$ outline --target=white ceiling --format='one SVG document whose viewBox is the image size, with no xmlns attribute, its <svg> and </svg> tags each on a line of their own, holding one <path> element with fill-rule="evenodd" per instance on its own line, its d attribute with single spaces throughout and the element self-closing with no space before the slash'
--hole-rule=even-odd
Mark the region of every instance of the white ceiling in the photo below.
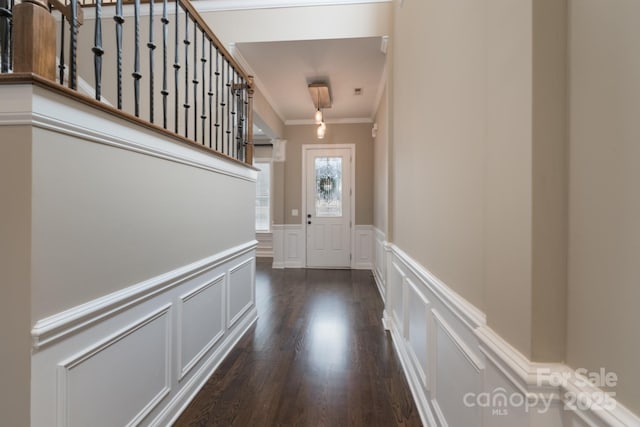
<svg viewBox="0 0 640 427">
<path fill-rule="evenodd" d="M 296 124 L 311 123 L 315 108 L 307 87 L 309 83 L 320 81 L 329 83 L 333 103 L 333 107 L 324 111 L 325 119 L 328 123 L 335 122 L 357 122 L 370 121 L 374 116 L 380 96 L 384 78 L 385 56 L 381 50 L 381 37 L 296 41 L 239 43 L 235 46 L 236 52 L 249 67 L 256 77 L 259 90 L 263 93 L 285 124 Z M 362 88 L 362 95 L 354 95 L 354 88 Z"/>
</svg>

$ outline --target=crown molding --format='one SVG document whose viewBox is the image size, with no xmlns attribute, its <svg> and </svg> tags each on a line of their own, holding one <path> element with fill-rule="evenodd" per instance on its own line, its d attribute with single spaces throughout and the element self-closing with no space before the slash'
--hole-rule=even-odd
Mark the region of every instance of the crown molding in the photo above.
<svg viewBox="0 0 640 427">
<path fill-rule="evenodd" d="M 192 3 L 199 12 L 226 11 L 256 9 L 284 8 L 297 7 L 320 6 L 349 5 L 356 4 L 381 3 L 388 3 L 394 0 L 197 0 Z"/>
</svg>

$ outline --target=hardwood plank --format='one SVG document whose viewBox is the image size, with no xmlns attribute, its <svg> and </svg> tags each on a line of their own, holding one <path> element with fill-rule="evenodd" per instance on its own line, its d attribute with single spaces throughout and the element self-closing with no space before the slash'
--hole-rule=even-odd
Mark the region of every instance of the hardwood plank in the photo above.
<svg viewBox="0 0 640 427">
<path fill-rule="evenodd" d="M 420 419 L 389 335 L 383 328 L 381 321 L 383 306 L 371 273 L 367 271 L 333 270 L 272 270 L 267 263 L 257 262 L 256 289 L 259 320 L 242 339 L 175 423 L 180 426 L 420 426 Z"/>
</svg>

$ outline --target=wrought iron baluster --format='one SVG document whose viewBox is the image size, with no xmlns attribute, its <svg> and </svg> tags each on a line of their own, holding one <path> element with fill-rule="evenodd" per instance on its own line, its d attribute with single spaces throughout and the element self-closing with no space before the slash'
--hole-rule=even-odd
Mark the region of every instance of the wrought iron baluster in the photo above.
<svg viewBox="0 0 640 427">
<path fill-rule="evenodd" d="M 219 117 L 219 92 L 220 94 L 219 85 L 220 72 L 219 69 L 219 61 L 220 57 L 218 48 L 216 46 L 216 55 L 215 88 L 215 132 L 216 130 L 215 137 L 215 150 L 218 151 L 219 149 L 219 132 L 220 128 Z"/>
<path fill-rule="evenodd" d="M 70 60 L 69 83 L 69 87 L 74 90 L 77 89 L 77 55 L 78 33 L 79 26 L 78 17 L 78 7 L 77 0 L 71 0 L 70 5 L 71 16 L 70 29 Z"/>
<path fill-rule="evenodd" d="M 13 21 L 14 20 L 10 19 L 9 24 L 9 60 L 10 68 L 14 67 L 13 66 L 14 47 L 13 34 Z M 10 10 L 13 11 L 15 4 L 15 0 L 11 0 L 10 3 Z"/>
<path fill-rule="evenodd" d="M 11 67 L 10 53 L 11 39 L 12 8 L 9 7 L 7 0 L 0 0 L 0 42 L 1 59 L 0 72 L 7 73 Z"/>
<path fill-rule="evenodd" d="M 62 16 L 61 21 L 60 48 L 60 53 L 58 69 L 59 67 L 59 84 L 64 85 L 65 58 L 65 20 Z"/>
<path fill-rule="evenodd" d="M 117 61 L 117 108 L 122 110 L 122 37 L 123 31 L 122 26 L 125 20 L 122 15 L 122 0 L 116 0 L 116 14 L 113 19 L 116 23 L 116 39 Z"/>
<path fill-rule="evenodd" d="M 167 0 L 163 0 L 163 15 L 161 20 L 163 27 L 163 78 L 161 96 L 162 94 L 163 112 L 163 127 L 167 130 L 167 97 L 169 93 L 167 85 L 167 75 L 168 55 L 167 51 L 168 47 L 168 30 L 169 20 L 167 17 L 167 12 L 168 4 Z"/>
<path fill-rule="evenodd" d="M 188 134 L 189 108 L 190 108 L 189 99 L 189 46 L 191 42 L 189 40 L 189 12 L 185 9 L 185 38 L 183 42 L 185 46 L 185 85 L 185 101 L 183 105 L 184 109 L 184 119 L 185 117 L 184 129 L 185 131 L 184 136 L 188 139 Z"/>
<path fill-rule="evenodd" d="M 226 89 L 227 95 L 226 94 L 227 104 L 227 126 L 225 130 L 226 136 L 227 154 L 231 155 L 231 143 L 230 141 L 232 124 L 231 121 L 231 116 L 230 112 L 233 101 L 231 94 L 231 85 L 230 81 L 231 75 L 231 70 L 229 61 L 227 59 L 226 63 L 227 73 Z"/>
<path fill-rule="evenodd" d="M 139 46 L 140 36 L 140 0 L 135 0 L 134 3 L 134 72 L 131 74 L 134 79 L 134 115 L 139 118 L 140 83 L 141 76 L 140 69 L 140 50 Z"/>
<path fill-rule="evenodd" d="M 174 71 L 174 132 L 177 133 L 179 132 L 179 71 L 181 67 L 179 63 L 179 43 L 178 39 L 179 35 L 179 21 L 178 17 L 179 11 L 179 2 L 175 0 L 175 30 L 174 41 L 175 55 L 173 67 Z"/>
<path fill-rule="evenodd" d="M 209 85 L 208 89 L 209 109 L 209 148 L 212 148 L 213 144 L 213 115 L 212 109 L 213 91 L 212 86 L 213 80 L 212 47 L 212 43 L 209 39 Z"/>
<path fill-rule="evenodd" d="M 234 158 L 236 155 L 236 139 L 235 141 L 236 129 L 237 118 L 236 111 L 237 106 L 236 97 L 236 72 L 235 68 L 231 68 L 231 128 L 230 126 L 231 134 L 231 154 Z"/>
<path fill-rule="evenodd" d="M 202 87 L 201 91 L 202 97 L 201 115 L 200 116 L 202 128 L 202 144 L 205 145 L 206 143 L 206 136 L 205 129 L 207 116 L 206 113 L 205 101 L 206 97 L 206 62 L 207 64 L 206 52 L 205 35 L 204 31 L 201 31 L 202 51 L 201 61 L 202 67 Z"/>
<path fill-rule="evenodd" d="M 104 53 L 102 46 L 102 29 L 101 25 L 102 15 L 102 0 L 96 0 L 95 9 L 96 16 L 94 30 L 94 47 L 91 49 L 94 54 L 94 65 L 95 87 L 95 97 L 99 102 L 101 99 L 101 86 L 102 64 L 102 57 Z"/>
<path fill-rule="evenodd" d="M 194 135 L 193 140 L 197 142 L 198 136 L 198 86 L 199 82 L 198 77 L 198 67 L 197 63 L 198 51 L 198 43 L 197 32 L 198 26 L 194 21 L 194 56 L 193 60 L 194 64 L 193 81 L 192 79 L 193 87 L 193 94 L 194 96 L 193 105 Z"/>
<path fill-rule="evenodd" d="M 221 93 L 221 100 L 220 104 L 221 110 L 221 127 L 220 138 L 221 152 L 225 154 L 225 105 L 226 107 L 225 100 L 225 92 L 224 88 L 225 82 L 225 62 L 221 63 L 221 79 L 220 83 Z M 223 54 L 222 61 L 226 61 L 226 59 Z"/>
<path fill-rule="evenodd" d="M 149 49 L 149 62 L 150 66 L 149 70 L 149 90 L 150 98 L 149 102 L 150 114 L 150 122 L 154 123 L 154 64 L 154 52 L 156 48 L 154 41 L 153 23 L 154 17 L 154 0 L 149 0 L 149 42 L 146 44 Z"/>
</svg>

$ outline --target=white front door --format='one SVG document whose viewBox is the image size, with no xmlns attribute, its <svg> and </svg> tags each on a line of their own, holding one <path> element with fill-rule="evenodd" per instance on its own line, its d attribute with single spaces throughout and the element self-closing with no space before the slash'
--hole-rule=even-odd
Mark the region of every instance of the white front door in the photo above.
<svg viewBox="0 0 640 427">
<path fill-rule="evenodd" d="M 305 203 L 306 247 L 306 261 L 307 267 L 337 268 L 346 268 L 351 266 L 351 239 L 352 155 L 352 148 L 305 148 L 305 172 L 306 199 Z"/>
</svg>

